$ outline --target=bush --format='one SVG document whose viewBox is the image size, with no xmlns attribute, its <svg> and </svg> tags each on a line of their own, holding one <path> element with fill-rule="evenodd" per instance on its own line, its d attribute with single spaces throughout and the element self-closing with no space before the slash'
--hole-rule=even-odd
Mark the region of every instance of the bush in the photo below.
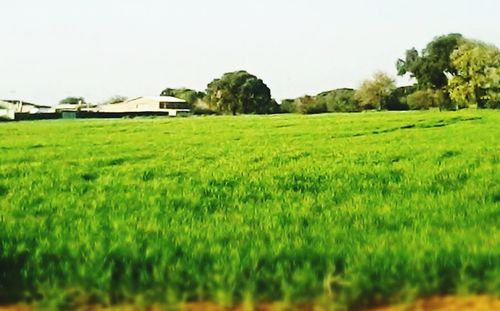
<svg viewBox="0 0 500 311">
<path fill-rule="evenodd" d="M 316 97 L 316 103 L 320 106 L 324 105 L 327 112 L 357 112 L 361 111 L 359 103 L 354 97 L 355 93 L 354 89 L 343 88 L 321 93 Z"/>
<path fill-rule="evenodd" d="M 166 89 L 162 91 L 160 95 L 163 96 L 170 96 L 185 100 L 191 107 L 195 108 L 197 102 L 201 100 L 205 97 L 205 93 L 204 92 L 200 92 L 190 89 L 184 88 L 176 89 L 170 88 L 166 88 Z"/>
<path fill-rule="evenodd" d="M 296 100 L 292 99 L 283 99 L 280 106 L 280 112 L 283 113 L 296 113 L 298 112 Z"/>
<path fill-rule="evenodd" d="M 195 115 L 213 115 L 218 114 L 217 112 L 211 109 L 210 108 L 206 103 L 201 100 L 198 100 L 194 105 L 192 109 L 192 113 Z"/>
<path fill-rule="evenodd" d="M 316 114 L 323 113 L 327 112 L 327 108 L 325 103 L 320 101 L 317 101 L 316 97 L 307 95 L 306 96 L 299 98 L 296 101 L 297 111 L 303 114 Z"/>
<path fill-rule="evenodd" d="M 430 90 L 419 90 L 407 96 L 407 103 L 410 109 L 415 110 L 426 110 L 430 108 L 431 107 L 435 107 L 435 96 L 436 96 L 434 91 Z"/>
<path fill-rule="evenodd" d="M 500 109 L 500 101 L 492 100 L 488 100 L 486 103 L 485 107 L 487 108 L 494 109 Z"/>
<path fill-rule="evenodd" d="M 407 102 L 407 99 L 409 95 L 415 92 L 416 86 L 411 85 L 413 86 L 405 86 L 396 88 L 391 94 L 391 95 L 387 100 L 386 106 L 387 110 L 392 110 L 399 111 L 408 110 L 410 109 Z"/>
<path fill-rule="evenodd" d="M 435 101 L 434 103 L 437 108 L 438 106 L 440 110 L 457 110 L 460 108 L 467 108 L 467 105 L 459 105 L 455 103 L 454 104 L 450 98 L 449 93 L 439 90 L 441 91 L 435 91 L 435 98 L 434 96 Z"/>
</svg>

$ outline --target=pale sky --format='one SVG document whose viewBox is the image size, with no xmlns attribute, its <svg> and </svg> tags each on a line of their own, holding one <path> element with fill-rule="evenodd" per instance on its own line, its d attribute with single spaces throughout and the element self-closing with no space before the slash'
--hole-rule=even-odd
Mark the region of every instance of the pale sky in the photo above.
<svg viewBox="0 0 500 311">
<path fill-rule="evenodd" d="M 82 96 L 92 102 L 100 102 L 114 95 L 134 96 L 145 95 L 158 95 L 165 87 L 186 87 L 203 90 L 209 82 L 227 72 L 243 69 L 263 79 L 277 99 L 290 98 L 342 87 L 355 87 L 379 69 L 395 75 L 395 63 L 410 47 L 423 48 L 434 36 L 456 32 L 500 46 L 500 0 L 255 0 L 251 1 L 227 0 L 0 0 L 0 99 L 18 99 L 53 105 L 66 96 Z"/>
</svg>

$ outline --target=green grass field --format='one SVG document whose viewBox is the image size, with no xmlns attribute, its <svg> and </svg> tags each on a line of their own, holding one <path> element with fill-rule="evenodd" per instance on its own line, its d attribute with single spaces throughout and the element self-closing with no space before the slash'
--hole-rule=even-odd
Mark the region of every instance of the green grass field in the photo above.
<svg viewBox="0 0 500 311">
<path fill-rule="evenodd" d="M 67 309 L 83 304 L 111 304 L 132 303 L 141 307 L 157 303 L 168 305 L 189 301 L 211 301 L 223 306 L 275 302 L 352 308 L 405 301 L 434 295 L 483 293 L 500 296 L 500 112 L 471 110 L 456 112 L 374 113 L 304 116 L 300 115 L 159 119 L 43 121 L 0 124 L 0 302 L 38 301 L 42 307 Z"/>
</svg>

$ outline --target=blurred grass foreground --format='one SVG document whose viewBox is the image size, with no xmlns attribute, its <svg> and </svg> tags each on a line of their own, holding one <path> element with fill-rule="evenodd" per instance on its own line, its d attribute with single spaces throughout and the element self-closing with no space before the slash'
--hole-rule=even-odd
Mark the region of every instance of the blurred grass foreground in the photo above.
<svg viewBox="0 0 500 311">
<path fill-rule="evenodd" d="M 280 302 L 292 305 L 325 305 L 334 308 L 358 308 L 388 303 L 398 303 L 437 295 L 500 294 L 500 134 L 500 113 L 493 111 L 465 111 L 455 112 L 367 113 L 349 115 L 216 117 L 173 119 L 50 121 L 0 124 L 0 302 L 5 304 L 27 302 L 48 308 L 71 309 L 83 305 L 112 305 L 130 303 L 138 306 L 171 305 L 192 302 L 212 302 L 220 306 L 251 305 Z"/>
</svg>

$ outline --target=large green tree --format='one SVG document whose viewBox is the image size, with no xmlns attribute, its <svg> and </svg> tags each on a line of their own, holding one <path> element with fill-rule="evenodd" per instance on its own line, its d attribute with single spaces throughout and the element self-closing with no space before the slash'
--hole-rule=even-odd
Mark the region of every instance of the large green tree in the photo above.
<svg viewBox="0 0 500 311">
<path fill-rule="evenodd" d="M 366 109 L 376 109 L 380 110 L 386 108 L 388 100 L 395 89 L 396 88 L 394 79 L 382 72 L 378 72 L 374 74 L 373 79 L 366 80 L 361 84 L 360 88 L 356 91 L 355 95 L 355 99 L 359 102 L 360 106 Z"/>
<path fill-rule="evenodd" d="M 453 53 L 451 57 L 453 65 L 457 68 L 457 73 L 449 82 L 448 87 L 451 99 L 458 104 L 465 106 L 471 104 L 475 104 L 481 108 L 500 108 L 500 51 L 496 46 L 477 41 L 469 41 L 463 44 Z"/>
<path fill-rule="evenodd" d="M 271 96 L 271 92 L 268 86 L 262 80 L 251 74 L 245 71 L 237 71 L 224 74 L 220 79 L 216 79 L 209 84 L 207 88 L 207 100 L 210 106 L 217 111 L 223 113 L 230 113 L 234 115 L 239 113 L 250 114 L 254 113 L 259 114 L 265 114 L 279 112 L 279 106 Z"/>
<path fill-rule="evenodd" d="M 460 45 L 465 40 L 461 34 L 454 33 L 437 37 L 426 46 L 420 54 L 415 48 L 407 50 L 405 59 L 399 59 L 397 62 L 398 75 L 403 75 L 408 74 L 417 80 L 419 89 L 423 90 L 428 89 L 444 89 L 448 83 L 448 77 L 454 75 L 458 72 L 451 60 L 451 55 Z"/>
</svg>

